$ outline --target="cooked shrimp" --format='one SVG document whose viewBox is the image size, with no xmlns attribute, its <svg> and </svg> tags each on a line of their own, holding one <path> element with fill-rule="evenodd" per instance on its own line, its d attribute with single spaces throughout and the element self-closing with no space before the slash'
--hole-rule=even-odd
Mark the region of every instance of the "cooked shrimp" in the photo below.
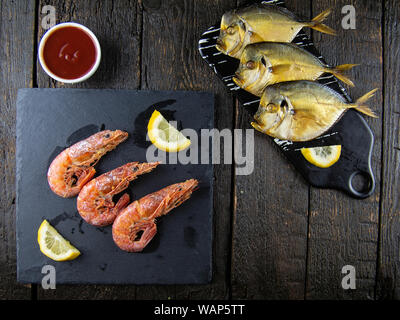
<svg viewBox="0 0 400 320">
<path fill-rule="evenodd" d="M 61 152 L 52 162 L 48 170 L 47 176 L 49 185 L 52 191 L 58 195 L 65 198 L 77 195 L 82 188 L 94 175 L 96 171 L 94 167 L 103 155 L 112 150 L 118 145 L 127 139 L 129 133 L 119 130 L 112 131 L 108 130 L 104 130 L 93 135 L 75 144 Z"/>
<path fill-rule="evenodd" d="M 155 219 L 166 214 L 171 210 L 181 204 L 189 198 L 198 185 L 198 181 L 193 179 L 180 183 L 174 184 L 146 196 L 132 203 L 120 212 L 113 224 L 112 229 L 113 240 L 120 249 L 130 252 L 138 252 L 142 251 L 155 235 L 157 231 Z"/>
<path fill-rule="evenodd" d="M 120 193 L 128 187 L 129 183 L 135 179 L 140 175 L 152 171 L 160 162 L 146 163 L 131 162 L 124 165 L 113 170 L 103 174 L 87 183 L 82 189 L 77 199 L 77 204 L 78 212 L 84 220 L 90 224 L 97 226 L 105 226 L 112 223 L 120 211 L 126 207 L 129 203 L 130 199 L 129 195 L 126 193 L 120 198 L 116 204 L 112 201 L 113 196 Z"/>
</svg>

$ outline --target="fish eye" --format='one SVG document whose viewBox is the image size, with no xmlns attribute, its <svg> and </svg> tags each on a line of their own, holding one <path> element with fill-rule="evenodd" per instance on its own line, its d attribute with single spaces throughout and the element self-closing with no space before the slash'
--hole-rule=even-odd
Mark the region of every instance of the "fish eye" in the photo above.
<svg viewBox="0 0 400 320">
<path fill-rule="evenodd" d="M 106 138 L 110 138 L 110 134 L 109 133 L 105 134 L 104 138 L 105 137 Z"/>
<path fill-rule="evenodd" d="M 276 111 L 276 107 L 273 103 L 269 103 L 266 107 L 266 111 L 269 112 L 274 112 Z"/>
<path fill-rule="evenodd" d="M 246 67 L 249 69 L 254 69 L 255 68 L 255 64 L 254 61 L 250 61 L 252 60 L 248 61 L 246 64 Z"/>
<path fill-rule="evenodd" d="M 229 26 L 226 31 L 227 33 L 231 35 L 235 33 L 235 31 L 234 27 L 230 26 Z"/>
</svg>

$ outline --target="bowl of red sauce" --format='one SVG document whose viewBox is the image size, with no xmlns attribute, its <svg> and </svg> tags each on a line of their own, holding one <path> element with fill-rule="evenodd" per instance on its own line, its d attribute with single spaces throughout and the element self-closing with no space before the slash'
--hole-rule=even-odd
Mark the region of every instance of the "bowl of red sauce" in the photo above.
<svg viewBox="0 0 400 320">
<path fill-rule="evenodd" d="M 38 55 L 41 66 L 49 76 L 58 81 L 66 83 L 77 83 L 85 80 L 92 76 L 97 69 L 101 58 L 101 51 L 99 42 L 93 32 L 86 27 L 80 24 L 72 22 L 68 22 L 55 25 L 44 34 L 40 42 Z"/>
</svg>

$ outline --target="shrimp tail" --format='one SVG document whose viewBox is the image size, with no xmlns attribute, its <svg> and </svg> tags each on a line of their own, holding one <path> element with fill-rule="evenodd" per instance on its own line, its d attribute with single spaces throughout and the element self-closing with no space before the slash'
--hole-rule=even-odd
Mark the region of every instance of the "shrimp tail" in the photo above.
<svg viewBox="0 0 400 320">
<path fill-rule="evenodd" d="M 358 65 L 359 64 L 344 64 L 336 67 L 330 68 L 326 68 L 325 71 L 332 74 L 337 78 L 348 85 L 354 87 L 354 83 L 350 80 L 350 78 L 343 74 L 347 71 Z"/>
<path fill-rule="evenodd" d="M 129 194 L 125 193 L 126 194 L 123 194 L 115 205 L 113 209 L 113 211 L 115 211 L 118 215 L 130 202 L 130 198 Z"/>
<path fill-rule="evenodd" d="M 329 27 L 324 24 L 323 23 L 324 20 L 331 14 L 332 10 L 331 8 L 324 11 L 318 15 L 310 22 L 305 25 L 311 28 L 320 32 L 332 35 L 336 35 L 336 31 Z"/>
<path fill-rule="evenodd" d="M 143 250 L 153 238 L 157 232 L 157 227 L 153 220 L 149 221 L 146 221 L 140 222 L 131 227 L 130 231 L 132 235 L 136 235 L 133 242 L 130 247 L 129 252 L 139 252 Z"/>
<path fill-rule="evenodd" d="M 364 105 L 367 101 L 373 97 L 378 88 L 375 89 L 367 93 L 358 99 L 355 104 L 349 105 L 350 108 L 353 108 L 362 113 L 369 116 L 374 118 L 378 118 L 377 114 L 368 107 L 369 106 Z"/>
</svg>

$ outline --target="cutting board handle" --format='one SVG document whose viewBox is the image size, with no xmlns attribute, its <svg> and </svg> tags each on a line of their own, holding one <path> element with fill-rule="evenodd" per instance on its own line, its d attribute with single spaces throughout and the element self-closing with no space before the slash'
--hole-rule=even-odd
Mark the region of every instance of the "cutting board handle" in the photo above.
<svg viewBox="0 0 400 320">
<path fill-rule="evenodd" d="M 347 184 L 348 189 L 347 191 L 353 196 L 357 198 L 363 199 L 367 198 L 373 194 L 375 190 L 376 184 L 376 182 L 373 174 L 371 168 L 366 172 L 361 170 L 353 172 L 349 177 L 348 182 L 348 186 Z M 356 190 L 356 189 L 353 184 L 357 176 L 362 176 L 364 184 L 362 190 Z"/>
</svg>

